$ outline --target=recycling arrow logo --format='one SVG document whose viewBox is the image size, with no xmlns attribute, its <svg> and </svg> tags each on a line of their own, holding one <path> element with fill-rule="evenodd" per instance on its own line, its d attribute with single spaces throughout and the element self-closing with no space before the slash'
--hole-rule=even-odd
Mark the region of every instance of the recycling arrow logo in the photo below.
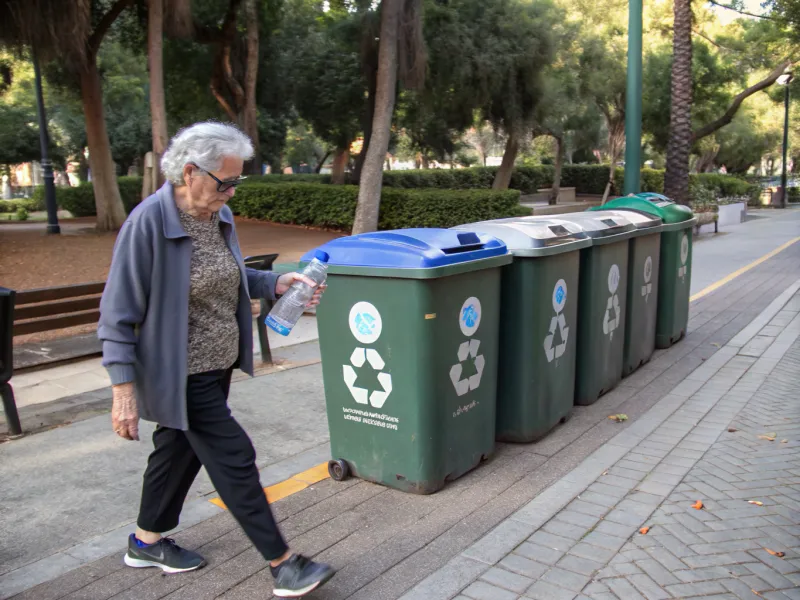
<svg viewBox="0 0 800 600">
<path fill-rule="evenodd" d="M 608 299 L 603 322 L 603 328 L 604 334 L 609 335 L 610 339 L 613 340 L 614 331 L 620 326 L 621 318 L 621 309 L 617 292 L 619 286 L 620 276 L 620 271 L 618 265 L 613 264 L 609 270 L 608 281 L 608 287 L 609 291 L 612 295 Z"/>
<path fill-rule="evenodd" d="M 689 242 L 688 235 L 684 233 L 681 241 L 680 254 L 681 265 L 678 270 L 678 275 L 681 279 L 685 279 L 688 269 L 687 263 L 689 251 Z"/>
<path fill-rule="evenodd" d="M 645 262 L 644 267 L 644 284 L 641 289 L 641 294 L 645 299 L 647 303 L 649 301 L 649 297 L 652 291 L 652 285 L 651 281 L 652 277 L 652 270 L 653 264 L 652 257 L 648 256 Z"/>
<path fill-rule="evenodd" d="M 478 354 L 480 341 L 476 339 L 470 339 L 460 344 L 457 355 L 459 361 L 451 367 L 450 378 L 458 396 L 462 396 L 479 387 L 485 364 L 485 358 Z M 459 325 L 462 332 L 465 336 L 470 337 L 476 333 L 480 325 L 481 319 L 481 303 L 476 297 L 470 297 L 464 303 L 459 313 Z M 469 377 L 462 379 L 463 371 L 463 364 L 470 359 L 474 365 L 475 373 Z"/>
<path fill-rule="evenodd" d="M 563 311 L 566 303 L 567 295 L 567 286 L 565 281 L 562 279 L 556 283 L 553 294 L 552 302 L 556 314 L 551 319 L 548 336 L 546 336 L 543 344 L 548 362 L 560 357 L 565 353 L 566 349 L 569 331 Z M 553 343 L 556 331 L 558 331 L 562 342 L 553 347 Z"/>
<path fill-rule="evenodd" d="M 390 374 L 382 372 L 385 363 L 377 350 L 371 348 L 367 349 L 358 346 L 350 357 L 350 364 L 343 366 L 344 381 L 355 401 L 360 404 L 369 404 L 375 408 L 381 409 L 392 391 L 392 380 Z M 383 389 L 373 391 L 370 395 L 368 390 L 355 386 L 357 375 L 354 368 L 362 368 L 367 362 L 374 371 L 379 371 L 377 378 Z"/>
<path fill-rule="evenodd" d="M 450 377 L 458 396 L 462 396 L 469 392 L 478 388 L 480 384 L 481 378 L 485 365 L 485 360 L 483 355 L 478 355 L 478 350 L 480 345 L 480 341 L 473 339 L 464 342 L 459 346 L 458 355 L 459 362 L 451 367 Z M 476 373 L 468 378 L 461 379 L 463 371 L 463 364 L 468 358 L 472 358 Z"/>
</svg>

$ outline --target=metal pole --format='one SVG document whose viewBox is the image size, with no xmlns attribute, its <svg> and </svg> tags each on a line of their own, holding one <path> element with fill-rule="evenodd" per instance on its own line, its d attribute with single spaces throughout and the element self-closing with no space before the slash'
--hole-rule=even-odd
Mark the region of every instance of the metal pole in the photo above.
<svg viewBox="0 0 800 600">
<path fill-rule="evenodd" d="M 781 186 L 782 192 L 781 207 L 786 209 L 788 201 L 787 176 L 788 144 L 789 114 L 790 85 L 791 79 L 785 84 L 785 113 L 783 137 Z"/>
<path fill-rule="evenodd" d="M 35 86 L 37 103 L 41 154 L 41 163 L 43 174 L 45 193 L 45 199 L 48 216 L 47 234 L 60 234 L 60 227 L 58 222 L 53 170 L 48 153 L 49 139 L 45 109 L 43 98 L 40 69 L 35 47 L 32 47 L 31 51 L 35 74 Z"/>
<path fill-rule="evenodd" d="M 626 112 L 625 132 L 626 136 L 624 194 L 638 193 L 640 189 L 642 118 L 642 58 L 643 0 L 629 0 L 628 54 L 627 61 Z"/>
</svg>

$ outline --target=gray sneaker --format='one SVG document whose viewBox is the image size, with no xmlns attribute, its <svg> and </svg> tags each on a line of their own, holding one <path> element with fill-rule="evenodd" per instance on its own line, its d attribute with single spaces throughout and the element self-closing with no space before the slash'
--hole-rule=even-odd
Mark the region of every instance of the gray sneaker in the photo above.
<svg viewBox="0 0 800 600">
<path fill-rule="evenodd" d="M 301 555 L 295 554 L 277 567 L 271 569 L 275 582 L 273 594 L 280 598 L 300 598 L 320 587 L 334 576 L 335 572 L 328 564 L 316 563 Z"/>
<path fill-rule="evenodd" d="M 205 566 L 206 562 L 200 554 L 181 548 L 172 538 L 162 538 L 159 542 L 149 545 L 144 545 L 136 539 L 135 535 L 131 534 L 129 538 L 128 551 L 124 558 L 124 562 L 128 567 L 139 568 L 158 567 L 165 573 L 172 574 L 193 571 Z"/>
</svg>

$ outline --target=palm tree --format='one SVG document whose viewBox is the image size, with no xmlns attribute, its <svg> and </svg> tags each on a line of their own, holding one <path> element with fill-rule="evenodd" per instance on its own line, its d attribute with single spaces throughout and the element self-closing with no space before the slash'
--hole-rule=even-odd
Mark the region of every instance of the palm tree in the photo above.
<svg viewBox="0 0 800 600">
<path fill-rule="evenodd" d="M 692 17 L 691 0 L 674 0 L 673 51 L 673 59 L 671 75 L 671 97 L 670 130 L 667 153 L 664 194 L 680 204 L 689 204 L 689 159 L 693 138 L 691 119 L 692 101 Z"/>
</svg>

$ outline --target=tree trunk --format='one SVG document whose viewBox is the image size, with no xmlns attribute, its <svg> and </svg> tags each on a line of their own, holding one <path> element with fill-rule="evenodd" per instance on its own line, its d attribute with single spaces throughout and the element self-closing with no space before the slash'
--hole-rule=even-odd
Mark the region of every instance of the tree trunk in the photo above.
<svg viewBox="0 0 800 600">
<path fill-rule="evenodd" d="M 392 120 L 395 102 L 398 64 L 397 47 L 400 0 L 383 0 L 381 4 L 381 24 L 377 84 L 371 136 L 361 175 L 358 201 L 353 230 L 353 234 L 368 232 L 377 230 L 379 219 L 380 200 L 382 185 L 383 166 L 389 146 Z"/>
<path fill-rule="evenodd" d="M 102 231 L 118 230 L 126 219 L 126 213 L 122 203 L 116 176 L 116 167 L 113 160 L 106 125 L 102 97 L 101 82 L 95 57 L 89 57 L 87 66 L 82 70 L 80 77 L 81 90 L 89 152 L 89 158 L 97 215 L 97 230 Z"/>
<path fill-rule="evenodd" d="M 430 169 L 430 165 L 428 157 L 425 155 L 421 155 L 421 167 L 426 170 Z"/>
<path fill-rule="evenodd" d="M 247 44 L 247 60 L 244 84 L 245 98 L 245 103 L 242 114 L 242 128 L 251 139 L 254 150 L 254 155 L 252 160 L 247 163 L 246 172 L 255 175 L 260 175 L 262 170 L 262 158 L 260 152 L 260 146 L 257 116 L 256 91 L 258 70 L 259 52 L 258 12 L 255 0 L 246 0 L 245 5 Z"/>
<path fill-rule="evenodd" d="M 349 160 L 349 148 L 345 147 L 346 148 L 338 148 L 334 157 L 331 183 L 337 185 L 343 185 L 345 182 L 345 170 Z"/>
<path fill-rule="evenodd" d="M 673 55 L 671 78 L 671 100 L 670 131 L 667 152 L 664 192 L 666 196 L 681 204 L 689 204 L 689 158 L 692 141 L 691 114 L 692 102 L 692 52 L 691 23 L 692 19 L 691 0 L 674 0 Z"/>
<path fill-rule="evenodd" d="M 165 181 L 160 168 L 160 161 L 168 142 L 167 121 L 164 90 L 163 67 L 163 42 L 164 0 L 149 0 L 148 17 L 148 50 L 151 120 L 152 128 L 153 168 L 150 189 L 143 191 L 143 198 L 153 194 Z"/>
<path fill-rule="evenodd" d="M 377 90 L 377 78 L 373 76 L 368 79 L 368 92 L 366 106 L 366 113 L 363 126 L 364 130 L 363 142 L 361 150 L 356 159 L 353 176 L 356 183 L 360 182 L 361 174 L 371 140 L 375 109 L 375 105 Z"/>
<path fill-rule="evenodd" d="M 315 174 L 320 174 L 325 162 L 328 158 L 330 156 L 331 152 L 330 150 L 327 150 L 320 160 L 319 160 L 315 169 Z"/>
<path fill-rule="evenodd" d="M 561 183 L 562 170 L 564 158 L 564 145 L 562 137 L 554 136 L 556 144 L 556 151 L 554 177 L 548 205 L 556 205 L 560 191 Z"/>
<path fill-rule="evenodd" d="M 513 172 L 514 165 L 519 149 L 519 145 L 516 134 L 510 130 L 501 164 L 497 172 L 492 188 L 496 190 L 505 190 L 509 188 L 510 183 Z"/>
</svg>

